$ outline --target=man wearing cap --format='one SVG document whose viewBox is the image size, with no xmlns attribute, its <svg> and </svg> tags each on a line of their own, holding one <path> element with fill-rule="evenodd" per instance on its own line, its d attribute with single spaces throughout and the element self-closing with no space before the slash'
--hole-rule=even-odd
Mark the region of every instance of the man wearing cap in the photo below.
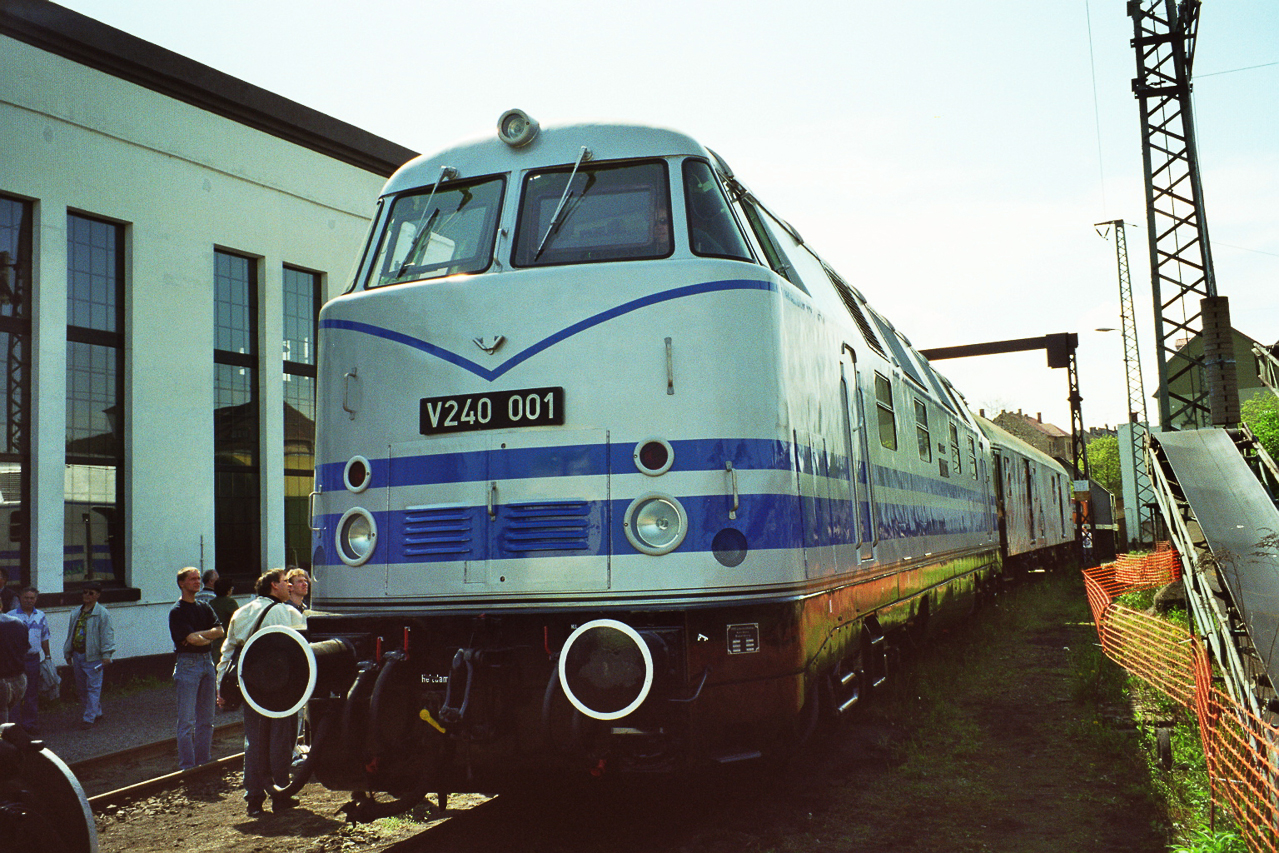
<svg viewBox="0 0 1279 853">
<path fill-rule="evenodd" d="M 197 600 L 202 580 L 198 569 L 188 566 L 177 573 L 177 581 L 182 596 L 169 611 L 169 626 L 176 653 L 175 667 L 173 677 L 177 692 L 177 736 L 180 770 L 187 770 L 210 762 L 216 695 L 215 671 L 210 652 L 211 643 L 226 636 L 216 615 L 207 603 Z"/>
<path fill-rule="evenodd" d="M 64 657 L 73 670 L 83 712 L 79 728 L 89 730 L 102 715 L 100 699 L 105 667 L 109 665 L 115 652 L 114 632 L 109 613 L 99 601 L 103 585 L 92 581 L 82 589 L 82 608 L 71 613 L 64 649 Z"/>
</svg>

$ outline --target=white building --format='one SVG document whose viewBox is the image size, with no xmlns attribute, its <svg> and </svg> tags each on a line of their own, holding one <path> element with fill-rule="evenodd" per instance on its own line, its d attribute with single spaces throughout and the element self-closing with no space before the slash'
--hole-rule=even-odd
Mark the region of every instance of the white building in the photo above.
<svg viewBox="0 0 1279 853">
<path fill-rule="evenodd" d="M 413 152 L 44 0 L 6 0 L 0 7 L 0 252 L 5 252 L 0 303 L 0 352 L 7 360 L 2 394 L 8 426 L 0 443 L 0 559 L 15 585 L 37 585 L 60 646 L 79 589 L 88 579 L 104 582 L 122 658 L 170 653 L 166 612 L 177 597 L 176 572 L 189 565 L 233 575 L 240 595 L 265 568 L 311 562 L 306 500 L 312 484 L 315 317 L 320 303 L 345 288 L 381 185 Z"/>
</svg>

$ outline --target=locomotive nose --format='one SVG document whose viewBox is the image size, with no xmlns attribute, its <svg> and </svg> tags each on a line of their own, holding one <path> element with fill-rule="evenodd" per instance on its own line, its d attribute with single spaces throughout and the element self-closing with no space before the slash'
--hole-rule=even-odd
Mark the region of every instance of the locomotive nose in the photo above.
<svg viewBox="0 0 1279 853">
<path fill-rule="evenodd" d="M 586 716 L 601 720 L 615 720 L 626 716 L 639 708 L 651 690 L 654 677 L 654 657 L 648 643 L 634 628 L 619 621 L 608 619 L 599 619 L 581 625 L 571 634 L 561 650 L 559 664 L 560 683 L 571 704 Z"/>
</svg>

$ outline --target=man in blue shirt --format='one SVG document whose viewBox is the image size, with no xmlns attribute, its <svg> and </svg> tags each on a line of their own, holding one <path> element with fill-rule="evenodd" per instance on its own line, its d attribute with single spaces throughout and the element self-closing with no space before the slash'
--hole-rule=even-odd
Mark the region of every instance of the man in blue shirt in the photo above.
<svg viewBox="0 0 1279 853">
<path fill-rule="evenodd" d="M 48 622 L 44 613 L 35 607 L 39 591 L 33 587 L 26 587 L 19 596 L 19 607 L 10 614 L 26 625 L 28 631 L 29 647 L 25 661 L 26 689 L 18 721 L 31 736 L 40 734 L 37 722 L 38 699 L 41 686 L 41 651 L 46 659 L 51 655 L 50 646 L 51 635 Z"/>
</svg>

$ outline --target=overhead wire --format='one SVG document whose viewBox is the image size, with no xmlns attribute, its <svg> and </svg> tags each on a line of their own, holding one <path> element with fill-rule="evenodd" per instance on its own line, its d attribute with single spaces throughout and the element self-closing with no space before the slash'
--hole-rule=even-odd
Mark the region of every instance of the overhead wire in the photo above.
<svg viewBox="0 0 1279 853">
<path fill-rule="evenodd" d="M 1103 214 L 1107 209 L 1107 205 L 1103 150 L 1100 128 L 1099 100 L 1097 89 L 1097 82 L 1089 0 L 1085 0 L 1085 10 L 1089 47 L 1090 65 L 1094 105 L 1094 118 L 1098 155 L 1098 162 Z"/>
</svg>

